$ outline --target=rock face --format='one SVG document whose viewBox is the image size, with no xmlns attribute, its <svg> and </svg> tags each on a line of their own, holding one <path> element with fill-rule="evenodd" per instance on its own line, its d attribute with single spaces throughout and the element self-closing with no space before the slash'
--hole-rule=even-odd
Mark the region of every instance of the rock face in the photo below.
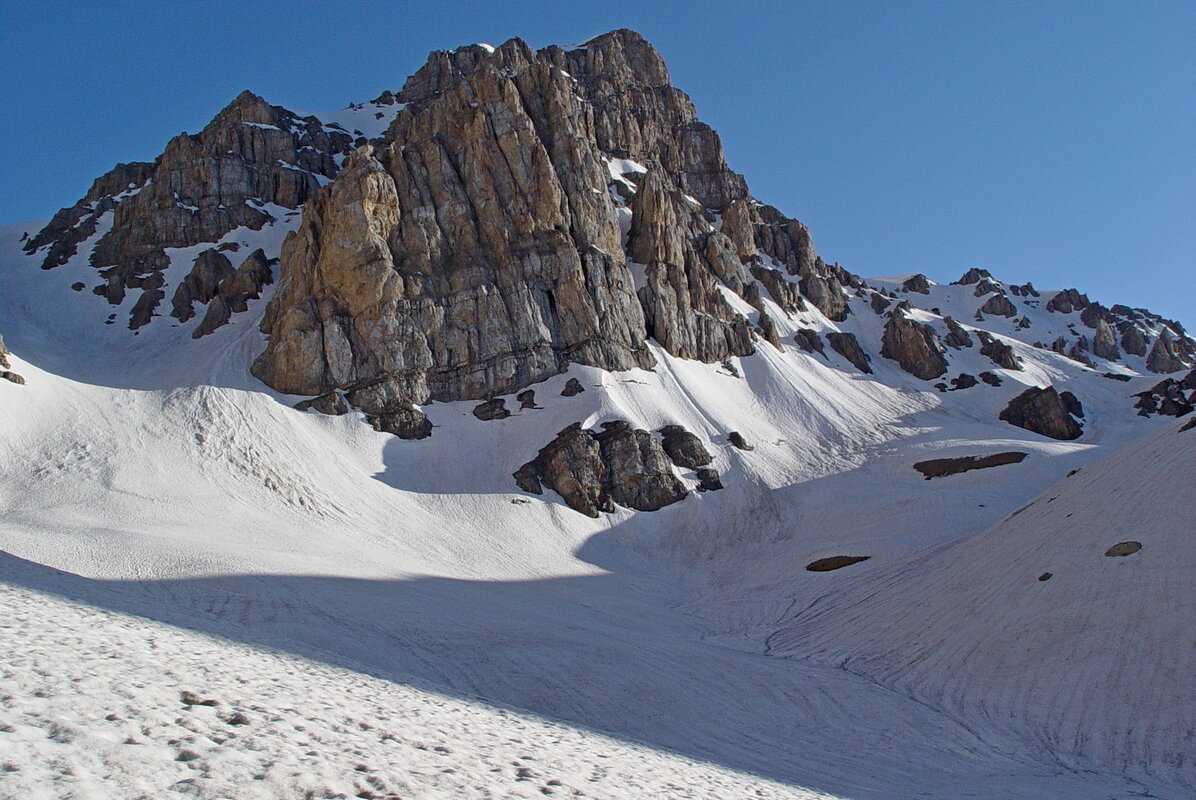
<svg viewBox="0 0 1196 800">
<path fill-rule="evenodd" d="M 1059 440 L 1074 440 L 1082 434 L 1082 428 L 1071 413 L 1080 410 L 1078 401 L 1070 392 L 1058 393 L 1052 385 L 1045 388 L 1031 387 L 1013 399 L 999 415 L 1000 419 L 1018 427 Z"/>
<path fill-rule="evenodd" d="M 883 332 L 881 355 L 898 362 L 902 369 L 924 380 L 929 380 L 947 373 L 948 366 L 943 354 L 944 350 L 938 336 L 930 326 L 906 317 L 903 307 L 899 305 L 886 324 Z"/>
<path fill-rule="evenodd" d="M 526 491 L 539 494 L 545 486 L 558 493 L 572 509 L 596 518 L 600 511 L 613 512 L 616 503 L 636 510 L 653 511 L 683 499 L 688 492 L 674 474 L 669 459 L 660 443 L 646 431 L 632 428 L 628 422 L 605 422 L 600 433 L 582 429 L 578 422 L 563 430 L 530 461 L 513 474 L 517 484 Z"/>
<path fill-rule="evenodd" d="M 44 253 L 43 268 L 51 269 L 66 263 L 99 228 L 100 221 L 111 214 L 111 228 L 96 242 L 89 259 L 102 281 L 94 290 L 115 305 L 121 303 L 130 289 L 142 292 L 131 313 L 130 326 L 136 328 L 148 323 L 163 297 L 164 272 L 171 264 L 165 248 L 189 247 L 204 242 L 215 242 L 238 226 L 257 230 L 274 219 L 264 204 L 296 209 L 316 193 L 322 180 L 336 177 L 338 170 L 336 156 L 353 148 L 353 138 L 343 131 L 328 129 L 313 117 L 302 118 L 244 91 L 197 135 L 181 134 L 170 141 L 162 155 L 152 163 L 121 164 L 97 180 L 77 205 L 61 210 L 44 229 L 25 243 L 26 253 Z"/>
<path fill-rule="evenodd" d="M 1157 373 L 1168 373 L 1183 370 L 1189 366 L 1188 362 L 1183 358 L 1176 342 L 1167 328 L 1163 328 L 1147 356 L 1146 367 L 1149 371 Z"/>
<path fill-rule="evenodd" d="M 854 334 L 846 332 L 828 332 L 826 336 L 831 348 L 848 360 L 854 366 L 862 372 L 868 374 L 873 372 L 870 366 L 870 358 L 863 350 Z"/>
<path fill-rule="evenodd" d="M 946 345 L 957 349 L 964 348 L 969 348 L 973 346 L 973 340 L 966 330 L 955 320 L 952 317 L 948 316 L 943 318 L 948 331 L 947 335 L 943 340 Z"/>
<path fill-rule="evenodd" d="M 905 280 L 902 285 L 902 289 L 907 292 L 914 292 L 924 294 L 929 294 L 930 286 L 928 279 L 925 275 L 918 273 Z"/>
<path fill-rule="evenodd" d="M 1073 288 L 1057 292 L 1047 303 L 1045 307 L 1047 311 L 1059 313 L 1070 313 L 1081 310 L 1090 303 L 1086 295 Z"/>
<path fill-rule="evenodd" d="M 306 204 L 300 229 L 284 244 L 278 288 L 262 326 L 270 341 L 253 373 L 276 390 L 313 394 L 340 389 L 369 413 L 378 402 L 477 399 L 516 391 L 580 363 L 613 370 L 653 367 L 649 337 L 673 355 L 713 362 L 754 352 L 752 328 L 727 302 L 719 287 L 747 295 L 744 259 L 767 257 L 799 279 L 792 283 L 781 271 L 756 265 L 753 273 L 785 311 L 801 310 L 804 295 L 828 317 L 846 317 L 845 285 L 860 279 L 818 259 L 805 226 L 749 199 L 743 179 L 726 167 L 716 133 L 698 121 L 689 98 L 671 86 L 661 57 L 634 32 L 616 30 L 569 52 L 553 46 L 537 52 L 515 38 L 492 52 L 475 46 L 433 55 L 397 95 L 404 106 L 383 138 L 352 153 L 335 181 Z M 619 225 L 620 207 L 630 214 L 624 242 Z M 709 224 L 713 213 L 722 215 L 721 231 Z M 643 164 L 642 171 L 614 164 Z"/>
</svg>

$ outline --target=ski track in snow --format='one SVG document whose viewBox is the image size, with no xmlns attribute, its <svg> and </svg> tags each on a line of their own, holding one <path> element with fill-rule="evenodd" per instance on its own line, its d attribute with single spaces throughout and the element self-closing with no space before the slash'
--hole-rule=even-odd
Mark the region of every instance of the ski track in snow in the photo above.
<svg viewBox="0 0 1196 800">
<path fill-rule="evenodd" d="M 4 675 L 0 747 L 0 796 L 27 797 L 329 797 L 361 791 L 408 796 L 543 796 L 540 790 L 605 797 L 1079 798 L 1175 797 L 1170 774 L 1126 776 L 1120 766 L 1055 753 L 1069 748 L 967 703 L 935 702 L 939 685 L 926 675 L 905 682 L 847 669 L 818 651 L 765 654 L 776 633 L 845 584 L 881 582 L 916 559 L 986 529 L 1074 468 L 1170 421 L 1133 418 L 1131 396 L 1158 381 L 1155 375 L 1118 383 L 1012 338 L 1026 371 L 996 370 L 976 349 L 950 352 L 951 373 L 995 370 L 1006 384 L 940 395 L 877 355 L 882 320 L 857 298 L 846 324 L 767 306 L 786 344 L 734 362 L 743 377 L 657 351 L 657 370 L 608 373 L 580 366 L 534 387 L 540 409 L 481 423 L 466 402 L 426 407 L 436 429 L 430 440 L 407 443 L 372 431 L 357 412 L 335 419 L 296 411 L 247 373 L 264 340 L 256 327 L 268 295 L 214 334 L 192 342 L 188 326 L 162 316 L 136 334 L 122 327 L 127 314 L 68 286 L 95 278 L 83 255 L 48 273 L 12 248 L 26 225 L 0 229 L 0 323 L 26 387 L 0 382 L 0 540 Z M 568 509 L 551 493 L 536 498 L 517 491 L 510 476 L 563 426 L 618 418 L 651 430 L 678 422 L 708 441 L 726 486 L 651 514 L 622 510 L 593 521 Z M 1050 381 L 1076 392 L 1086 405 L 1085 435 L 1076 442 L 1054 442 L 996 421 L 998 410 L 1026 386 Z M 852 373 L 838 354 L 805 355 L 790 343 L 801 326 L 852 329 L 872 356 L 876 379 Z M 1007 450 L 1030 452 L 1024 463 L 927 482 L 910 467 L 917 459 Z M 967 322 L 979 303 L 967 287 L 935 287 L 933 297 L 908 296 Z M 224 237 L 273 256 L 295 218 L 279 210 L 276 225 Z M 808 560 L 848 552 L 874 556 L 846 573 L 805 573 Z M 1026 308 L 1040 339 L 1074 319 Z M 221 700 L 216 709 L 180 707 L 184 688 Z M 744 453 L 725 444 L 735 429 L 757 448 Z M 576 398 L 558 396 L 570 376 L 588 389 Z M 221 716 L 236 709 L 255 722 L 230 727 Z M 517 759 L 534 777 L 514 781 Z M 1034 704 L 1033 694 L 1000 702 Z"/>
</svg>

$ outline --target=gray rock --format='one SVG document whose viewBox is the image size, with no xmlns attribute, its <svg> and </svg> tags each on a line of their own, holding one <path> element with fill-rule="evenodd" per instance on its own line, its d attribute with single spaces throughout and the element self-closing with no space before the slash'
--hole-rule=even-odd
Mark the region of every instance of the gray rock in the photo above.
<svg viewBox="0 0 1196 800">
<path fill-rule="evenodd" d="M 973 470 L 984 469 L 1021 462 L 1027 457 L 1029 453 L 1018 451 L 1008 451 L 982 456 L 972 456 L 953 458 L 934 459 L 918 462 L 913 465 L 915 470 L 921 473 L 927 480 L 961 473 Z"/>
<path fill-rule="evenodd" d="M 1135 541 L 1123 541 L 1113 545 L 1104 552 L 1105 557 L 1125 557 L 1139 552 L 1142 548 L 1142 543 Z"/>
<path fill-rule="evenodd" d="M 568 397 L 572 397 L 585 391 L 584 387 L 581 384 L 576 378 L 569 378 L 561 392 L 561 396 Z"/>
<path fill-rule="evenodd" d="M 979 311 L 984 314 L 1006 317 L 1013 317 L 1017 315 L 1017 310 L 1009 299 L 1004 293 L 991 295 L 980 308 Z"/>
<path fill-rule="evenodd" d="M 728 442 L 739 450 L 748 451 L 755 450 L 754 446 L 748 444 L 742 435 L 742 434 L 737 431 L 733 431 L 728 434 Z"/>
<path fill-rule="evenodd" d="M 808 328 L 801 328 L 797 330 L 794 338 L 797 345 L 801 350 L 808 353 L 817 352 L 824 355 L 824 346 L 822 341 L 818 334 L 814 329 Z"/>
<path fill-rule="evenodd" d="M 930 286 L 928 279 L 924 274 L 918 273 L 905 280 L 902 285 L 903 291 L 925 294 L 929 294 Z"/>
<path fill-rule="evenodd" d="M 716 470 L 709 468 L 700 468 L 695 472 L 699 481 L 698 491 L 716 491 L 724 488 L 719 474 Z"/>
<path fill-rule="evenodd" d="M 976 333 L 980 341 L 980 353 L 990 358 L 999 367 L 1012 370 L 1022 370 L 1023 368 L 1020 360 L 1012 346 L 998 339 L 983 330 Z"/>
<path fill-rule="evenodd" d="M 294 407 L 298 410 L 303 411 L 311 409 L 323 414 L 337 416 L 348 413 L 350 409 L 342 396 L 336 392 L 331 392 L 323 395 L 296 403 Z"/>
</svg>

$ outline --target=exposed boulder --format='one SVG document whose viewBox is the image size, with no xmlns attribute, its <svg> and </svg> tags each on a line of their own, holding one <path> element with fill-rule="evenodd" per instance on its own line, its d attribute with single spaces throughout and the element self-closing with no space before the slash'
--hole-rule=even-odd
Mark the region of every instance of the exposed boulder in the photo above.
<svg viewBox="0 0 1196 800">
<path fill-rule="evenodd" d="M 751 275 L 767 288 L 772 298 L 782 310 L 789 314 L 806 310 L 806 305 L 800 294 L 798 284 L 789 280 L 781 271 L 756 265 L 751 267 Z"/>
<path fill-rule="evenodd" d="M 1156 339 L 1147 357 L 1146 364 L 1146 369 L 1152 372 L 1165 374 L 1182 370 L 1190 366 L 1183 357 L 1169 329 L 1164 327 Z"/>
<path fill-rule="evenodd" d="M 1001 420 L 1030 431 L 1059 440 L 1074 440 L 1082 434 L 1081 424 L 1069 412 L 1078 409 L 1078 400 L 1069 392 L 1063 393 L 1068 399 L 1059 394 L 1052 385 L 1044 388 L 1031 387 L 1012 399 L 999 416 Z"/>
<path fill-rule="evenodd" d="M 719 474 L 716 470 L 709 468 L 700 468 L 696 470 L 696 475 L 699 481 L 698 491 L 702 492 L 709 491 L 716 491 L 724 488 Z"/>
<path fill-rule="evenodd" d="M 737 431 L 731 431 L 728 435 L 728 442 L 739 450 L 748 451 L 754 450 L 754 446 L 748 444 L 742 435 L 742 434 Z"/>
<path fill-rule="evenodd" d="M 917 273 L 906 279 L 902 284 L 902 289 L 907 292 L 912 292 L 924 294 L 929 294 L 930 288 L 930 284 L 925 274 Z"/>
<path fill-rule="evenodd" d="M 520 404 L 520 409 L 536 409 L 541 408 L 536 405 L 534 390 L 529 389 L 517 394 L 516 399 Z"/>
<path fill-rule="evenodd" d="M 985 269 L 973 267 L 967 270 L 955 284 L 958 285 L 969 285 L 977 283 L 984 279 L 992 279 L 991 273 Z"/>
<path fill-rule="evenodd" d="M 1018 451 L 1008 451 L 982 456 L 972 456 L 953 458 L 934 459 L 918 462 L 913 465 L 914 469 L 924 475 L 927 480 L 962 473 L 972 470 L 989 468 L 1022 462 L 1029 453 Z"/>
<path fill-rule="evenodd" d="M 808 328 L 801 328 L 797 330 L 794 338 L 797 345 L 803 352 L 824 354 L 824 345 L 818 333 L 814 329 Z"/>
<path fill-rule="evenodd" d="M 995 387 L 1001 386 L 1003 382 L 1001 377 L 990 371 L 981 372 L 979 376 L 980 380 L 989 385 Z"/>
<path fill-rule="evenodd" d="M 1143 547 L 1141 543 L 1136 541 L 1124 541 L 1115 544 L 1108 548 L 1104 554 L 1107 557 L 1125 557 L 1139 552 Z"/>
<path fill-rule="evenodd" d="M 1017 315 L 1017 310 L 1007 296 L 1003 293 L 991 295 L 979 309 L 979 312 L 995 316 L 1007 317 L 1013 317 Z"/>
<path fill-rule="evenodd" d="M 955 320 L 951 316 L 946 316 L 944 322 L 948 331 L 947 335 L 943 340 L 946 345 L 958 349 L 973 346 L 973 340 L 966 330 Z"/>
<path fill-rule="evenodd" d="M 980 341 L 980 353 L 988 357 L 998 366 L 1006 369 L 1021 370 L 1022 365 L 1012 346 L 998 339 L 985 331 L 978 331 L 977 334 Z"/>
<path fill-rule="evenodd" d="M 826 334 L 827 340 L 833 350 L 845 358 L 854 366 L 862 372 L 868 374 L 873 372 L 870 366 L 870 358 L 863 350 L 854 334 L 849 332 L 832 332 Z"/>
<path fill-rule="evenodd" d="M 954 390 L 962 390 L 974 387 L 979 383 L 976 377 L 968 373 L 961 373 L 958 377 L 952 378 L 950 382 Z"/>
<path fill-rule="evenodd" d="M 835 570 L 871 559 L 871 556 L 857 556 L 837 555 L 818 559 L 807 564 L 806 570 L 813 572 L 823 572 Z"/>
<path fill-rule="evenodd" d="M 758 331 L 761 336 L 778 350 L 782 350 L 780 335 L 775 323 L 769 315 L 764 312 L 760 312 L 758 318 Z"/>
<path fill-rule="evenodd" d="M 323 395 L 296 403 L 294 407 L 299 411 L 314 410 L 322 414 L 336 416 L 346 414 L 350 410 L 342 395 L 334 391 Z"/>
<path fill-rule="evenodd" d="M 413 407 L 392 407 L 379 413 L 367 415 L 367 420 L 375 430 L 393 435 L 401 439 L 416 440 L 427 438 L 432 434 L 433 425 L 422 411 Z"/>
<path fill-rule="evenodd" d="M 981 297 L 987 294 L 995 292 L 999 293 L 1003 292 L 1000 285 L 991 280 L 986 278 L 977 282 L 973 292 L 973 297 Z"/>
<path fill-rule="evenodd" d="M 1125 352 L 1132 355 L 1141 356 L 1145 356 L 1147 352 L 1147 340 L 1145 335 L 1141 328 L 1137 325 L 1130 323 L 1125 325 L 1121 338 L 1121 345 Z"/>
<path fill-rule="evenodd" d="M 947 372 L 948 366 L 943 354 L 944 350 L 937 334 L 931 326 L 916 321 L 906 316 L 902 306 L 897 306 L 885 326 L 882 338 L 882 356 L 896 361 L 906 372 L 925 380 L 936 378 Z"/>
<path fill-rule="evenodd" d="M 482 403 L 476 406 L 472 410 L 472 414 L 478 419 L 484 421 L 488 421 L 507 418 L 511 413 L 505 406 L 505 400 L 501 398 L 495 398 Z"/>
<path fill-rule="evenodd" d="M 638 510 L 652 511 L 684 499 L 688 491 L 675 475 L 664 449 L 648 432 L 633 428 L 625 421 L 604 423 L 601 433 L 583 430 L 578 422 L 563 430 L 530 461 L 514 474 L 517 485 L 535 493 L 543 485 L 557 492 L 571 508 L 594 518 L 600 511 L 613 512 L 615 503 Z"/>
<path fill-rule="evenodd" d="M 870 306 L 874 313 L 881 315 L 889 308 L 892 302 L 877 292 L 872 292 L 870 299 Z"/>
<path fill-rule="evenodd" d="M 1089 303 L 1088 297 L 1073 288 L 1060 291 L 1054 294 L 1045 306 L 1047 311 L 1065 314 L 1084 309 Z"/>
<path fill-rule="evenodd" d="M 567 397 L 571 397 L 586 391 L 580 382 L 577 378 L 569 378 L 561 392 L 561 396 Z"/>
<path fill-rule="evenodd" d="M 660 430 L 664 450 L 674 465 L 689 469 L 697 469 L 711 463 L 713 459 L 698 436 L 690 432 L 680 425 L 667 425 Z"/>
<path fill-rule="evenodd" d="M 1121 355 L 1114 330 L 1110 323 L 1104 319 L 1100 319 L 1097 323 L 1092 345 L 1092 352 L 1098 357 L 1108 360 L 1118 360 Z"/>
</svg>

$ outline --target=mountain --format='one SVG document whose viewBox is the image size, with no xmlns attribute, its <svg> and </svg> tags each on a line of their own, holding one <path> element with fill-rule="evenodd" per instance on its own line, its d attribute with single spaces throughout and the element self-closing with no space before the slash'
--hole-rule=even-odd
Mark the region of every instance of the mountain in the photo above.
<svg viewBox="0 0 1196 800">
<path fill-rule="evenodd" d="M 654 49 L 635 33 L 617 30 L 575 47 L 534 49 L 519 40 L 434 53 L 401 87 L 334 113 L 292 112 L 245 91 L 196 135 L 178 135 L 155 162 L 119 165 L 48 222 L 0 229 L 0 328 L 9 338 L 0 399 L 0 543 L 14 604 L 49 592 L 57 616 L 77 626 L 82 601 L 133 636 L 166 635 L 137 616 L 286 653 L 279 670 L 315 671 L 331 686 L 353 672 L 464 695 L 785 784 L 795 792 L 852 798 L 1182 796 L 1196 781 L 1182 753 L 1194 727 L 1185 686 L 1160 674 L 1127 690 L 1126 675 L 1193 659 L 1182 610 L 1170 606 L 1194 588 L 1175 539 L 1137 535 L 1142 552 L 1098 562 L 1131 566 L 1094 575 L 1085 554 L 1113 534 L 1112 499 L 1180 532 L 1191 517 L 1191 472 L 1177 428 L 1196 402 L 1196 344 L 1179 322 L 1079 293 L 1008 284 L 976 267 L 949 285 L 916 275 L 865 279 L 817 255 L 807 226 L 754 199 Z M 1011 513 L 1054 484 L 1091 486 L 1065 505 L 1077 518 Z M 1067 621 L 1035 633 L 1030 657 L 1001 661 L 1019 647 L 1020 614 Z M 1091 609 L 1094 593 L 1126 594 L 1132 633 L 1100 637 L 1120 620 L 1116 605 Z M 987 664 L 1025 671 L 1034 693 L 984 673 Z M 51 633 L 26 623 L 8 631 L 13 648 Z M 146 769 L 112 753 L 88 774 Z M 215 797 L 222 767 L 203 767 L 194 784 Z M 187 687 L 173 686 L 143 694 L 154 704 Z M 1041 560 L 1002 571 L 1023 549 Z M 1056 576 L 1024 586 L 1029 568 Z M 6 723 L 38 728 L 50 714 Z"/>
</svg>

